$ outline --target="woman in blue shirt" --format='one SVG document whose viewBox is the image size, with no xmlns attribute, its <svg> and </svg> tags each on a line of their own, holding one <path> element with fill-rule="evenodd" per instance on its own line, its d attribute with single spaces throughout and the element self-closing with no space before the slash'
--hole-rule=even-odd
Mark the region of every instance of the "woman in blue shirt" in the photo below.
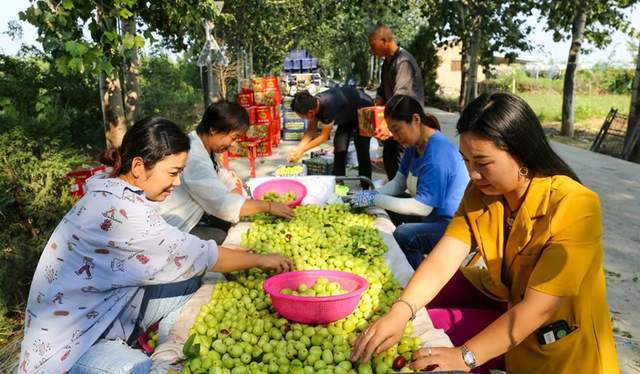
<svg viewBox="0 0 640 374">
<path fill-rule="evenodd" d="M 406 149 L 398 172 L 392 180 L 377 190 L 372 201 L 373 205 L 386 209 L 397 228 L 393 235 L 412 266 L 416 269 L 424 258 L 441 238 L 447 226 L 457 209 L 469 180 L 463 160 L 456 146 L 441 133 L 438 119 L 432 115 L 426 115 L 417 100 L 405 95 L 396 95 L 385 105 L 385 118 L 393 137 Z"/>
</svg>

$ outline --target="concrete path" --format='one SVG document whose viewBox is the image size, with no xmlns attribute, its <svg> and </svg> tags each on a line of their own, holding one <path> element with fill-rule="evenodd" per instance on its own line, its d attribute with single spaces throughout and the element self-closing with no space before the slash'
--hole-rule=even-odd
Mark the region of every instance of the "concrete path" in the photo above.
<svg viewBox="0 0 640 374">
<path fill-rule="evenodd" d="M 640 373 L 640 208 L 640 164 L 631 163 L 608 156 L 553 142 L 552 145 L 562 158 L 574 169 L 585 185 L 599 194 L 603 211 L 605 260 L 608 288 L 608 302 L 613 320 L 621 373 Z M 273 171 L 276 167 L 285 163 L 287 153 L 295 147 L 296 142 L 283 142 L 281 146 L 275 149 L 272 157 L 257 159 L 257 176 L 263 176 Z M 457 143 L 455 125 L 459 114 L 446 112 L 433 108 L 427 109 L 439 118 L 443 126 L 443 132 Z M 233 159 L 230 165 L 242 179 L 247 178 L 249 174 L 248 161 L 244 159 Z M 374 173 L 374 178 L 385 178 L 382 174 Z M 352 169 L 347 173 L 354 176 L 357 172 Z M 332 147 L 329 142 L 322 147 Z"/>
</svg>

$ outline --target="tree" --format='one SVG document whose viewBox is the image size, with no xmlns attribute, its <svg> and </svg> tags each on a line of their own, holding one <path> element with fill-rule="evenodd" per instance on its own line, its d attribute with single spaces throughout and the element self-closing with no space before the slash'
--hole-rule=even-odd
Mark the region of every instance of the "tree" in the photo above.
<svg viewBox="0 0 640 374">
<path fill-rule="evenodd" d="M 527 36 L 532 28 L 524 26 L 525 16 L 531 13 L 533 1 L 501 0 L 445 0 L 425 2 L 423 9 L 427 24 L 433 31 L 436 36 L 439 45 L 452 47 L 459 44 L 461 48 L 461 86 L 459 104 L 461 108 L 477 96 L 477 78 L 479 66 L 489 69 L 493 61 L 493 56 L 497 53 L 503 53 L 508 59 L 515 59 L 516 55 L 515 51 L 525 51 L 531 48 L 527 40 Z"/>
<path fill-rule="evenodd" d="M 629 155 L 628 159 L 636 162 L 640 162 L 640 140 L 634 146 L 631 140 L 637 140 L 640 136 L 640 45 L 637 52 L 635 75 L 633 85 L 631 102 L 629 112 L 627 131 L 625 142 L 625 151 L 624 153 Z"/>
<path fill-rule="evenodd" d="M 540 19 L 547 19 L 546 30 L 553 31 L 555 42 L 568 38 L 571 34 L 571 45 L 564 80 L 561 135 L 573 136 L 574 130 L 574 102 L 576 82 L 577 61 L 581 52 L 583 40 L 586 40 L 594 44 L 597 48 L 601 48 L 610 43 L 611 39 L 610 33 L 614 30 L 625 30 L 629 24 L 623 10 L 633 5 L 638 0 L 582 0 L 578 1 L 572 0 L 542 0 L 538 6 L 541 12 Z"/>
<path fill-rule="evenodd" d="M 126 121 L 121 83 L 122 69 L 125 56 L 130 50 L 144 46 L 143 36 L 122 32 L 118 27 L 120 20 L 135 22 L 134 13 L 135 0 L 116 0 L 112 2 L 65 0 L 55 3 L 49 1 L 37 0 L 26 10 L 20 13 L 20 18 L 29 22 L 38 28 L 39 38 L 44 50 L 54 58 L 58 71 L 63 74 L 91 74 L 100 78 L 101 97 L 107 147 L 118 147 L 126 130 Z M 85 27 L 90 31 L 90 39 L 84 38 L 83 31 Z"/>
</svg>

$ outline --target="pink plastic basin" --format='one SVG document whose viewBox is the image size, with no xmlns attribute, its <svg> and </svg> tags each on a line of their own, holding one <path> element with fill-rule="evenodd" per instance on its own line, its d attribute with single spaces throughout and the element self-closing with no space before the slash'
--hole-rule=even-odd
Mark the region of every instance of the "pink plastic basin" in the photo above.
<svg viewBox="0 0 640 374">
<path fill-rule="evenodd" d="M 270 295 L 273 306 L 280 315 L 289 320 L 306 324 L 327 324 L 346 317 L 352 313 L 357 306 L 361 296 L 368 288 L 368 282 L 358 275 L 346 272 L 323 270 L 312 270 L 283 273 L 270 277 L 264 283 L 263 287 L 266 293 Z M 323 297 L 306 297 L 280 294 L 283 288 L 296 289 L 302 282 L 311 288 L 318 277 L 325 277 L 331 282 L 338 282 L 347 293 L 342 295 Z"/>
<path fill-rule="evenodd" d="M 259 185 L 253 190 L 253 199 L 261 200 L 266 193 L 270 192 L 274 192 L 280 195 L 283 195 L 288 192 L 292 192 L 296 194 L 297 198 L 294 201 L 287 204 L 289 207 L 293 208 L 299 205 L 307 194 L 307 190 L 303 183 L 290 179 L 278 178 L 263 183 Z"/>
</svg>

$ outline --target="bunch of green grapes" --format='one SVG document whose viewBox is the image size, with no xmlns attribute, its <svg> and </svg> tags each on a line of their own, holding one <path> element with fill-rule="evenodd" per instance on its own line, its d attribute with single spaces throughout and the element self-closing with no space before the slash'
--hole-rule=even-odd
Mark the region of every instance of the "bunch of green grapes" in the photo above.
<svg viewBox="0 0 640 374">
<path fill-rule="evenodd" d="M 285 177 L 297 176 L 299 175 L 304 171 L 304 167 L 300 165 L 293 165 L 291 166 L 282 166 L 276 169 L 275 174 L 276 176 Z"/>
<path fill-rule="evenodd" d="M 387 313 L 402 291 L 382 257 L 387 248 L 374 227 L 374 218 L 364 214 L 355 214 L 345 205 L 309 206 L 296 207 L 296 217 L 290 220 L 254 220 L 250 229 L 242 235 L 241 244 L 262 253 L 279 253 L 291 257 L 297 270 L 337 270 L 355 273 L 367 279 L 370 287 L 362 295 L 358 305 L 351 315 L 327 325 L 311 326 L 290 322 L 278 316 L 262 287 L 267 274 L 258 269 L 232 273 L 233 281 L 215 284 L 210 302 L 202 306 L 191 332 L 191 339 L 184 348 L 189 357 L 182 372 L 228 374 L 262 373 L 325 374 L 381 374 L 393 371 L 407 371 L 405 364 L 421 343 L 419 339 L 411 337 L 412 323 L 408 324 L 400 343 L 381 353 L 368 364 L 356 364 L 349 361 L 352 345 L 359 334 L 373 322 Z M 327 293 L 329 282 L 322 281 L 313 285 L 322 293 Z M 310 292 L 298 289 L 298 293 Z"/>
<path fill-rule="evenodd" d="M 297 199 L 297 195 L 293 192 L 291 191 L 287 192 L 283 195 L 281 195 L 276 192 L 271 191 L 266 193 L 262 196 L 262 200 L 267 201 L 285 203 L 293 202 Z"/>
<path fill-rule="evenodd" d="M 293 290 L 286 288 L 280 290 L 280 293 L 284 295 L 289 295 L 307 297 L 321 297 L 343 295 L 349 292 L 343 288 L 339 282 L 330 282 L 326 277 L 318 277 L 315 281 L 313 285 L 310 286 L 305 283 L 300 284 L 297 289 Z"/>
</svg>

